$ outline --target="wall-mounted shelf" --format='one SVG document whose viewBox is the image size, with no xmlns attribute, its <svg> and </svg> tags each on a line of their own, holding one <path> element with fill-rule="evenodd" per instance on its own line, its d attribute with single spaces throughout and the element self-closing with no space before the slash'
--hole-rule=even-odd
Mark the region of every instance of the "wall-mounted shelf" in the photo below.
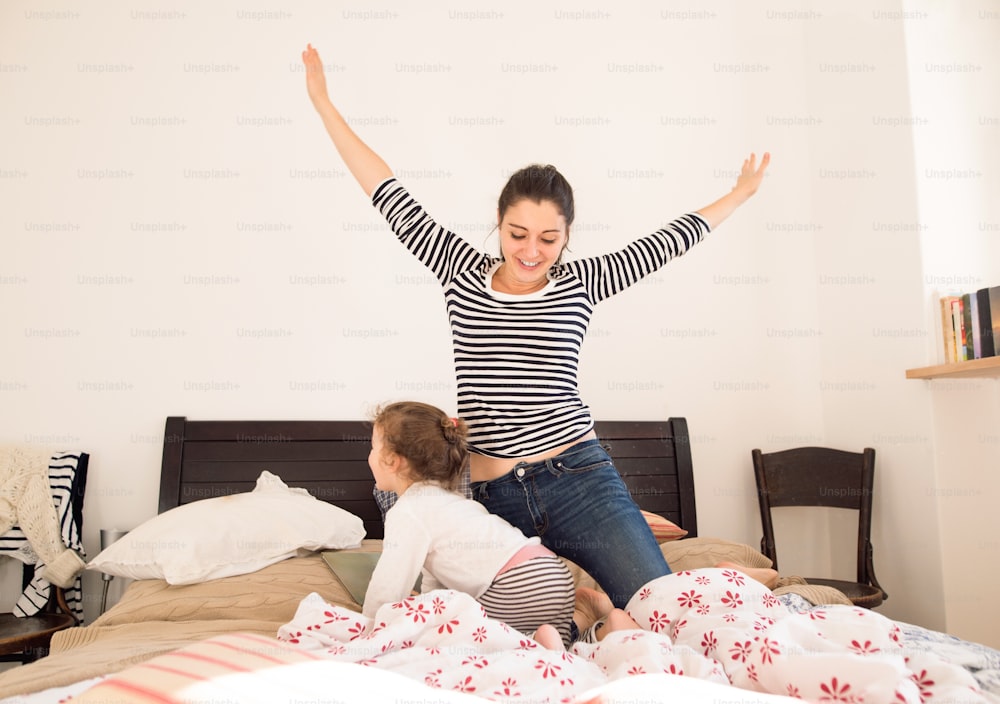
<svg viewBox="0 0 1000 704">
<path fill-rule="evenodd" d="M 950 363 L 911 369 L 906 370 L 906 379 L 962 378 L 982 377 L 987 378 L 1000 378 L 1000 357 L 990 357 L 981 359 Z"/>
</svg>

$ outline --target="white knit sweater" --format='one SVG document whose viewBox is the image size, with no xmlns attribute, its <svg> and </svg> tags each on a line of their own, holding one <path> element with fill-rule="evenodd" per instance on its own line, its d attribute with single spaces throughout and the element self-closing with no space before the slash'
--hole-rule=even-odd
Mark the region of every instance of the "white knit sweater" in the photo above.
<svg viewBox="0 0 1000 704">
<path fill-rule="evenodd" d="M 51 452 L 32 447 L 16 445 L 0 445 L 0 535 L 5 534 L 16 525 L 21 529 L 38 559 L 44 566 L 39 574 L 51 583 L 61 587 L 68 587 L 74 584 L 76 576 L 86 565 L 78 554 L 64 545 L 61 535 L 59 519 L 51 492 L 48 474 L 48 465 Z M 14 554 L 12 556 L 25 561 L 25 556 Z"/>
</svg>

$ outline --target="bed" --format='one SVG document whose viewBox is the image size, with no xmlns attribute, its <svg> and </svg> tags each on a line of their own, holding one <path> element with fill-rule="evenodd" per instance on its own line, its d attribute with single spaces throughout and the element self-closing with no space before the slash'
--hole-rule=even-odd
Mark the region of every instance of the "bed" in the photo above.
<svg viewBox="0 0 1000 704">
<path fill-rule="evenodd" d="M 362 518 L 368 539 L 382 538 L 382 517 L 372 495 L 374 484 L 368 464 L 371 432 L 367 421 L 194 421 L 181 417 L 169 417 L 166 422 L 159 505 L 160 512 L 197 500 L 249 491 L 262 470 L 270 470 L 291 485 L 304 488 L 319 499 L 336 504 Z M 597 423 L 598 432 L 640 508 L 662 516 L 683 527 L 691 537 L 698 535 L 693 470 L 686 419 L 672 418 L 665 421 L 607 421 Z"/>
<path fill-rule="evenodd" d="M 433 592 L 382 608 L 370 624 L 318 555 L 321 548 L 378 551 L 382 523 L 367 462 L 371 427 L 364 421 L 286 421 L 204 420 L 169 417 L 165 426 L 158 515 L 120 541 L 132 561 L 108 558 L 101 568 L 133 579 L 119 602 L 89 625 L 56 634 L 49 658 L 0 674 L 0 700 L 7 702 L 85 702 L 258 701 L 502 701 L 506 702 L 733 701 L 839 700 L 844 701 L 1000 701 L 1000 652 L 814 596 L 791 587 L 773 591 L 716 565 L 721 560 L 762 567 L 767 560 L 750 546 L 698 535 L 690 442 L 685 420 L 599 422 L 598 431 L 641 509 L 646 513 L 676 574 L 654 582 L 630 603 L 630 612 L 644 629 L 613 634 L 597 645 L 577 644 L 571 652 L 549 651 L 503 624 L 487 620 L 471 597 L 447 591 Z M 815 692 L 804 680 L 817 667 Z M 593 584 L 572 564 L 579 584 Z"/>
</svg>

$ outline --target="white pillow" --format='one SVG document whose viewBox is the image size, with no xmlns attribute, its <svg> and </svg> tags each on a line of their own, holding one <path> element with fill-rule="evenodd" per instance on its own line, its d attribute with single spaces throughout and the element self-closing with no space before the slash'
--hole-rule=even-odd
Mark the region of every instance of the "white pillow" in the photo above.
<svg viewBox="0 0 1000 704">
<path fill-rule="evenodd" d="M 108 547 L 89 562 L 86 568 L 116 576 L 138 579 L 162 579 L 173 585 L 189 584 L 252 572 L 298 554 L 299 549 L 307 551 L 353 547 L 359 545 L 365 534 L 362 520 L 350 512 L 315 498 L 304 489 L 289 487 L 271 472 L 263 471 L 253 491 L 197 501 L 171 509 L 145 522 Z"/>
</svg>

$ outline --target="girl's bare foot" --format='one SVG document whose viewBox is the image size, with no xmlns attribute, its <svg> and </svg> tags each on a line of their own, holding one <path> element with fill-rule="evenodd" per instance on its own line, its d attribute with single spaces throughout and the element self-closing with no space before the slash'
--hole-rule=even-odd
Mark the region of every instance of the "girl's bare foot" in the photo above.
<svg viewBox="0 0 1000 704">
<path fill-rule="evenodd" d="M 638 623 L 627 614 L 624 610 L 615 608 L 608 615 L 605 622 L 597 628 L 595 635 L 598 641 L 602 640 L 611 633 L 617 631 L 642 629 Z"/>
<path fill-rule="evenodd" d="M 578 587 L 575 593 L 574 621 L 578 629 L 582 633 L 592 626 L 597 621 L 604 618 L 614 609 L 614 605 L 606 594 L 597 590 L 586 587 Z"/>
<path fill-rule="evenodd" d="M 544 647 L 551 650 L 565 650 L 564 644 L 556 628 L 549 624 L 542 624 L 536 631 L 533 637 L 534 640 Z"/>
<path fill-rule="evenodd" d="M 777 585 L 779 576 L 776 570 L 768 568 L 751 568 L 732 562 L 725 561 L 717 564 L 716 567 L 723 569 L 732 569 L 743 573 L 755 580 L 763 584 L 770 589 L 774 589 Z"/>
</svg>

